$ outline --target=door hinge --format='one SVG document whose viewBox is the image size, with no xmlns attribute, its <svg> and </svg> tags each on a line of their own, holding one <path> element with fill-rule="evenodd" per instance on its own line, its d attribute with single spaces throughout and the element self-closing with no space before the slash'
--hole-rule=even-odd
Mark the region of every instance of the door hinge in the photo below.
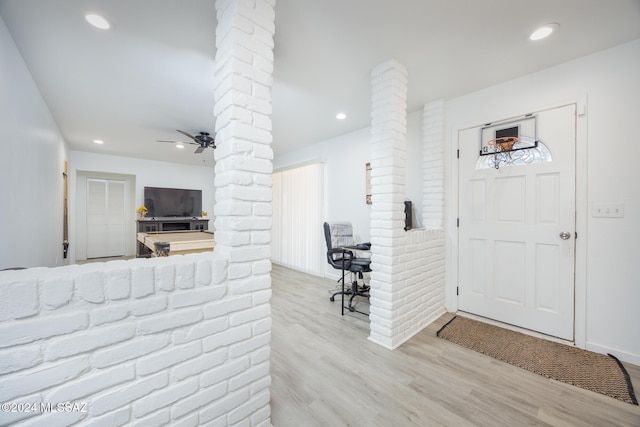
<svg viewBox="0 0 640 427">
<path fill-rule="evenodd" d="M 457 227 L 459 227 L 460 223 L 460 219 L 458 217 L 456 223 L 457 223 Z"/>
<path fill-rule="evenodd" d="M 575 233 L 575 239 L 579 238 L 578 237 L 578 235 L 576 231 Z"/>
<path fill-rule="evenodd" d="M 457 153 L 457 157 L 459 160 L 460 156 L 460 151 L 458 148 Z"/>
<path fill-rule="evenodd" d="M 456 295 L 459 296 L 459 287 L 457 287 L 456 290 Z"/>
</svg>

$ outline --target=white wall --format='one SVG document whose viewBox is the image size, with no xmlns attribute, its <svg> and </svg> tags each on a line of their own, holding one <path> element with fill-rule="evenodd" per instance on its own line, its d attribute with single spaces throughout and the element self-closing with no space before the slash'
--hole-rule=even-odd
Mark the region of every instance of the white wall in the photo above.
<svg viewBox="0 0 640 427">
<path fill-rule="evenodd" d="M 10 35 L 3 21 L 0 17 L 0 237 L 0 269 L 14 267 L 57 266 L 64 264 L 62 245 L 63 239 L 63 179 L 64 161 L 67 157 L 67 148 L 61 134 Z"/>
<path fill-rule="evenodd" d="M 307 146 L 290 152 L 279 154 L 274 158 L 274 170 L 280 170 L 316 161 L 325 162 L 325 220 L 329 222 L 336 221 L 348 221 L 353 224 L 355 240 L 359 242 L 370 241 L 370 218 L 371 206 L 366 204 L 365 165 L 370 159 L 371 129 L 367 128 L 345 134 L 338 137 Z M 413 202 L 414 221 L 418 219 L 420 227 L 422 222 L 423 175 L 422 154 L 422 110 L 407 115 L 407 198 Z M 327 266 L 326 272 L 328 276 L 333 277 L 331 268 Z"/>
<path fill-rule="evenodd" d="M 446 105 L 449 158 L 455 159 L 455 130 L 574 101 L 586 100 L 586 136 L 578 128 L 578 201 L 577 224 L 579 236 L 577 240 L 576 293 L 576 342 L 592 350 L 611 353 L 624 360 L 640 365 L 640 335 L 636 329 L 640 307 L 640 266 L 638 262 L 640 235 L 640 145 L 638 141 L 638 119 L 640 112 L 640 38 L 638 40 L 449 101 Z M 591 216 L 591 206 L 595 203 L 624 203 L 624 218 L 595 218 Z M 448 175 L 450 182 L 456 179 L 455 160 Z M 455 282 L 448 281 L 448 293 L 455 292 Z M 455 241 L 455 228 L 450 228 L 449 238 Z M 450 194 L 454 201 L 456 197 L 453 187 Z"/>
<path fill-rule="evenodd" d="M 71 224 L 78 225 L 70 227 L 70 256 L 72 260 L 82 259 L 82 240 L 84 235 L 82 214 L 83 208 L 77 204 L 84 199 L 77 193 L 78 183 L 82 181 L 82 176 L 108 177 L 118 176 L 131 178 L 134 182 L 135 188 L 130 211 L 131 242 L 128 242 L 128 255 L 135 255 L 135 221 L 137 217 L 135 208 L 144 203 L 144 186 L 179 188 L 203 189 L 203 210 L 207 211 L 210 219 L 208 228 L 213 229 L 213 209 L 215 193 L 213 167 L 197 166 L 155 161 L 140 159 L 98 154 L 72 150 L 70 154 L 70 196 L 71 200 L 70 209 Z"/>
</svg>

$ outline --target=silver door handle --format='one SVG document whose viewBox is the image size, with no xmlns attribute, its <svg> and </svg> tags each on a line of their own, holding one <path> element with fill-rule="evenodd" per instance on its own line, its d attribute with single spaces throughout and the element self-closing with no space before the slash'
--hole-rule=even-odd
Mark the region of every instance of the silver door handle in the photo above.
<svg viewBox="0 0 640 427">
<path fill-rule="evenodd" d="M 566 231 L 564 231 L 559 233 L 560 238 L 564 240 L 568 240 L 571 236 L 571 233 Z"/>
</svg>

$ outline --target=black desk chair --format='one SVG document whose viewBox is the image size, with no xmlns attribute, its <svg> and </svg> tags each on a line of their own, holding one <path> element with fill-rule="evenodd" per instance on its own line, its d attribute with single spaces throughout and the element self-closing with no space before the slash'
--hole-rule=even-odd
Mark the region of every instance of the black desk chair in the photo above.
<svg viewBox="0 0 640 427">
<path fill-rule="evenodd" d="M 353 230 L 350 223 L 335 223 L 331 224 L 324 222 L 324 231 L 327 248 L 327 261 L 334 268 L 342 271 L 342 276 L 340 280 L 342 283 L 342 290 L 334 293 L 330 296 L 330 301 L 334 301 L 336 295 L 342 295 L 342 316 L 345 308 L 352 312 L 357 312 L 363 314 L 368 314 L 363 312 L 356 310 L 353 304 L 354 297 L 359 296 L 369 298 L 369 287 L 364 285 L 360 286 L 357 279 L 363 280 L 363 272 L 370 272 L 370 259 L 355 257 L 354 253 L 349 248 L 365 250 L 370 249 L 370 245 L 365 244 L 359 245 L 355 245 L 353 239 Z M 353 279 L 350 288 L 345 285 L 345 272 L 351 273 Z M 350 296 L 347 307 L 344 304 L 344 299 L 345 295 Z"/>
</svg>

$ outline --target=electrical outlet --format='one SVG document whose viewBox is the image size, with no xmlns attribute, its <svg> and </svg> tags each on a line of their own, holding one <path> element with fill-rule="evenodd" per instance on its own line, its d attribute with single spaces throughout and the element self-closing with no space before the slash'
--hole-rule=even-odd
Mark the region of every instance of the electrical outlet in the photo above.
<svg viewBox="0 0 640 427">
<path fill-rule="evenodd" d="M 624 218 L 624 204 L 610 204 L 594 203 L 592 206 L 592 217 L 597 218 Z"/>
</svg>

